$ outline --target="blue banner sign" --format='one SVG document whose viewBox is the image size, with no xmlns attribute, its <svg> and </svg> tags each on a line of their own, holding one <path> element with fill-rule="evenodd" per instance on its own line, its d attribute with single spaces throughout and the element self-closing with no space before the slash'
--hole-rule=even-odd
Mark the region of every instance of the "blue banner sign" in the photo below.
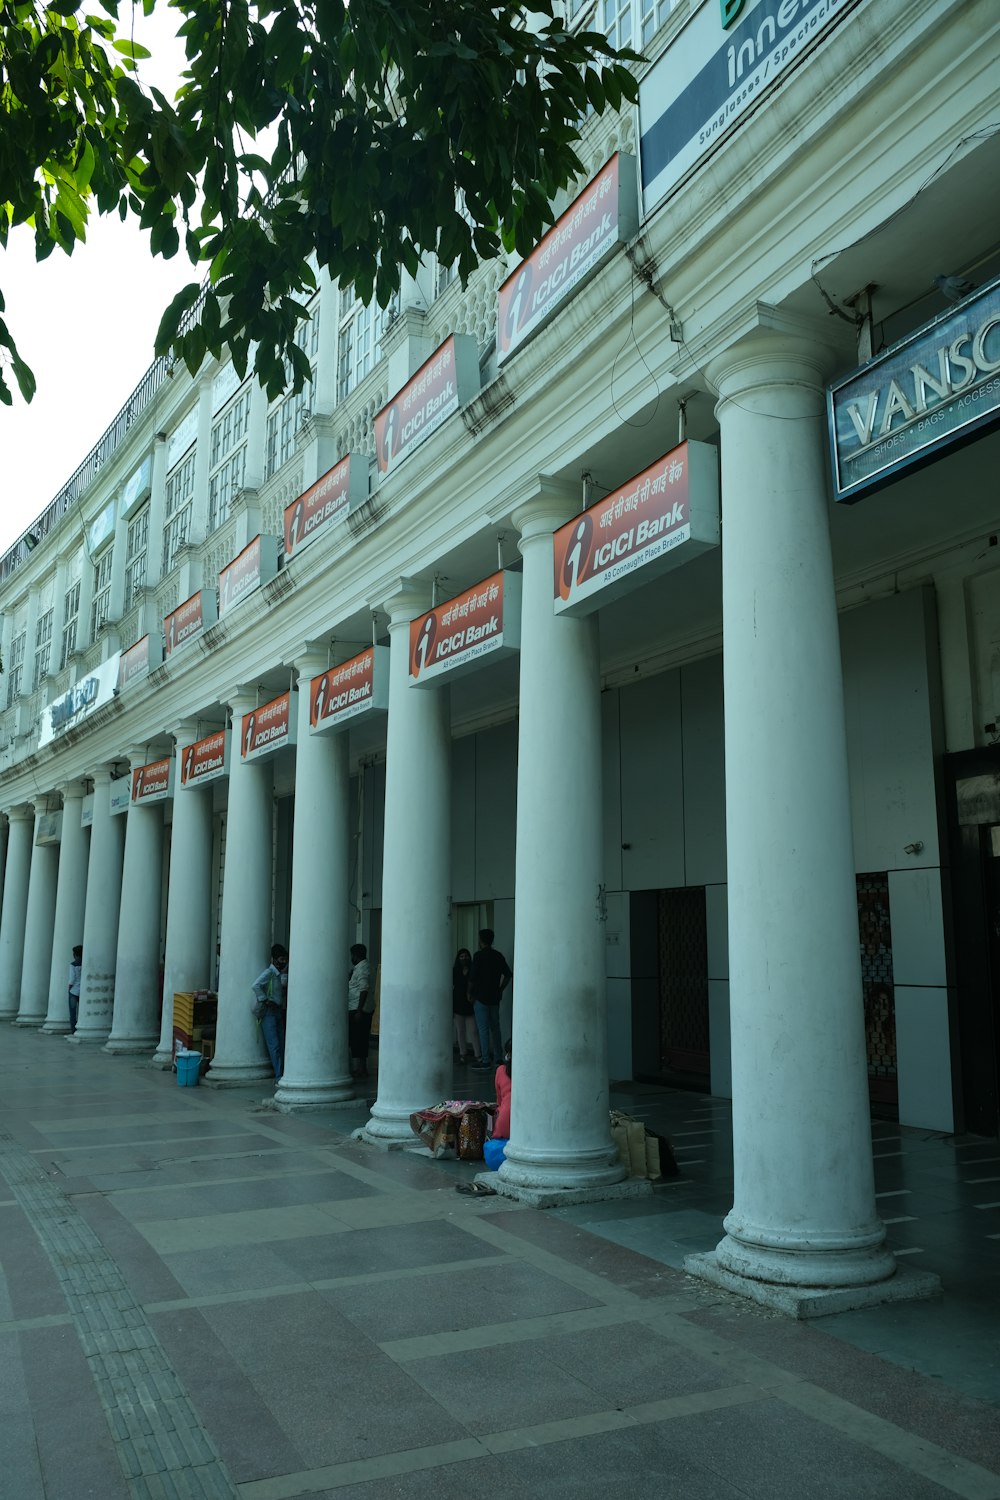
<svg viewBox="0 0 1000 1500">
<path fill-rule="evenodd" d="M 835 499 L 850 503 L 898 478 L 906 470 L 926 464 L 1000 420 L 1000 278 L 902 340 L 841 381 L 829 386 L 827 396 Z"/>
<path fill-rule="evenodd" d="M 647 215 L 730 130 L 784 74 L 800 62 L 825 29 L 847 11 L 854 0 L 749 0 L 733 12 L 739 23 L 724 31 L 718 5 L 702 5 L 641 81 L 640 92 L 641 171 L 644 209 Z"/>
</svg>

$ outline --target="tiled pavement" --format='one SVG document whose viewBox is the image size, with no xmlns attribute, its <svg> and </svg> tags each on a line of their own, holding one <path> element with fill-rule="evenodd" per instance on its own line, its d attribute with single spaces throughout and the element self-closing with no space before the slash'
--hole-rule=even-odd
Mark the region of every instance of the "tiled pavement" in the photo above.
<svg viewBox="0 0 1000 1500">
<path fill-rule="evenodd" d="M 471 1199 L 453 1192 L 472 1166 L 365 1148 L 349 1139 L 363 1106 L 295 1119 L 262 1110 L 253 1094 L 177 1088 L 170 1074 L 6 1026 L 0 1061 L 0 1492 L 6 1500 L 142 1500 L 180 1496 L 470 1500 L 507 1494 L 728 1500 L 1000 1498 L 1000 1383 L 996 1371 L 998 1210 L 977 1206 L 998 1198 L 982 1143 L 942 1143 L 877 1125 L 878 1189 L 893 1208 L 892 1242 L 946 1279 L 941 1301 L 796 1324 L 691 1281 L 678 1268 L 685 1253 L 716 1241 L 732 1174 L 725 1103 L 637 1088 L 619 1099 L 673 1134 L 685 1175 L 647 1200 L 536 1212 L 499 1198 Z M 961 1314 L 966 1320 L 964 1355 L 952 1350 Z"/>
</svg>

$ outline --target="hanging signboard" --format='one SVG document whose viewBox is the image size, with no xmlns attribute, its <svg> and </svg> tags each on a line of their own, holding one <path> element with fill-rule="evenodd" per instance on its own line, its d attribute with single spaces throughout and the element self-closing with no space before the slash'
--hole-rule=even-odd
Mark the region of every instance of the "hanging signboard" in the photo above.
<svg viewBox="0 0 1000 1500">
<path fill-rule="evenodd" d="M 125 776 L 111 782 L 109 802 L 111 815 L 116 816 L 127 812 L 131 802 L 131 777 Z"/>
<path fill-rule="evenodd" d="M 164 649 L 167 656 L 203 629 L 216 622 L 216 606 L 214 592 L 201 590 L 191 596 L 176 609 L 166 616 L 163 621 Z"/>
<path fill-rule="evenodd" d="M 121 652 L 115 652 L 108 659 L 91 670 L 61 696 L 41 710 L 40 718 L 39 747 L 48 744 L 57 736 L 83 723 L 101 708 L 113 701 L 118 687 Z"/>
<path fill-rule="evenodd" d="M 384 475 L 392 470 L 452 414 L 478 394 L 480 387 L 478 345 L 472 336 L 455 334 L 445 341 L 373 420 L 378 471 Z"/>
<path fill-rule="evenodd" d="M 520 648 L 521 590 L 522 577 L 519 573 L 500 571 L 485 579 L 469 590 L 412 621 L 410 627 L 409 685 L 434 685 L 443 675 L 454 676 L 476 668 L 487 655 L 493 658 L 509 655 Z"/>
<path fill-rule="evenodd" d="M 687 23 L 644 76 L 639 89 L 642 188 L 646 215 L 679 184 L 697 163 L 710 153 L 777 83 L 808 55 L 821 35 L 853 7 L 853 0 L 729 0 L 721 20 L 718 4 L 705 4 L 694 10 Z"/>
<path fill-rule="evenodd" d="M 251 761 L 295 743 L 295 718 L 292 711 L 290 690 L 278 697 L 242 716 L 240 752 L 243 761 Z"/>
<path fill-rule="evenodd" d="M 36 845 L 47 846 L 58 845 L 61 841 L 63 815 L 62 811 L 52 811 L 36 817 L 34 841 Z"/>
<path fill-rule="evenodd" d="M 719 491 L 717 451 L 711 445 L 687 441 L 662 458 L 658 462 L 557 530 L 554 536 L 554 606 L 556 614 L 585 615 L 719 543 Z"/>
<path fill-rule="evenodd" d="M 173 774 L 174 762 L 173 757 L 168 756 L 133 770 L 131 781 L 131 803 L 146 805 L 165 801 L 173 796 Z"/>
<path fill-rule="evenodd" d="M 229 775 L 231 736 L 229 729 L 220 730 L 191 744 L 180 747 L 178 755 L 180 766 L 180 782 L 182 788 L 202 785 Z"/>
<path fill-rule="evenodd" d="M 132 474 L 123 487 L 121 500 L 122 514 L 126 516 L 143 500 L 149 496 L 151 487 L 151 473 L 152 463 L 151 456 L 147 456 Z"/>
<path fill-rule="evenodd" d="M 120 658 L 118 684 L 119 691 L 124 689 L 137 678 L 144 676 L 154 667 L 160 665 L 162 658 L 162 644 L 160 639 L 146 635 L 130 648 L 122 653 Z"/>
<path fill-rule="evenodd" d="M 358 716 L 373 711 L 388 711 L 389 647 L 372 646 L 353 658 L 313 678 L 310 683 L 310 727 L 312 732 L 344 729 Z"/>
<path fill-rule="evenodd" d="M 278 538 L 258 535 L 219 574 L 219 616 L 220 620 L 247 596 L 276 575 L 278 560 Z"/>
<path fill-rule="evenodd" d="M 638 214 L 635 158 L 617 152 L 567 209 L 529 255 L 502 284 L 499 290 L 497 333 L 497 359 L 498 365 L 548 321 L 558 307 L 622 245 L 638 233 Z"/>
<path fill-rule="evenodd" d="M 348 454 L 284 510 L 284 549 L 286 557 L 290 557 L 315 537 L 324 526 L 344 519 L 349 511 L 368 498 L 368 455 Z"/>
<path fill-rule="evenodd" d="M 1000 278 L 896 343 L 858 370 L 828 388 L 827 399 L 835 500 L 853 502 L 895 480 L 905 471 L 922 466 L 1000 422 Z"/>
<path fill-rule="evenodd" d="M 86 793 L 82 800 L 81 811 L 81 828 L 87 828 L 92 827 L 93 822 L 94 804 L 94 792 Z"/>
</svg>

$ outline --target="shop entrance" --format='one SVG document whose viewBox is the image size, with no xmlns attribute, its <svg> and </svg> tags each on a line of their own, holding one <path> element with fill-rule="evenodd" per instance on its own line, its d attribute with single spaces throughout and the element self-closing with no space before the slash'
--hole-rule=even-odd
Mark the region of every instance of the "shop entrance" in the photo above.
<svg viewBox="0 0 1000 1500">
<path fill-rule="evenodd" d="M 493 928 L 493 902 L 454 904 L 452 911 L 453 947 L 453 957 L 462 948 L 466 948 L 472 955 L 477 951 L 479 931 L 484 928 Z"/>
<path fill-rule="evenodd" d="M 992 1136 L 1000 1133 L 1000 1111 L 998 1107 L 1000 1072 L 1000 745 L 945 757 L 946 793 L 951 853 L 955 967 L 957 981 L 962 1111 L 964 1128 L 975 1133 Z"/>
</svg>

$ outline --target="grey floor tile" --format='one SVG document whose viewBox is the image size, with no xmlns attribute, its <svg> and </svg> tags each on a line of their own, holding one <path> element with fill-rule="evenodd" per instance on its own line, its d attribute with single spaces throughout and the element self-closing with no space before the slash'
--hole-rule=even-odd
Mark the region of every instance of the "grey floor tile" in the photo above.
<svg viewBox="0 0 1000 1500">
<path fill-rule="evenodd" d="M 184 1188 L 118 1193 L 113 1201 L 121 1213 L 135 1223 L 175 1217 L 191 1219 L 233 1212 L 372 1197 L 379 1191 L 339 1171 L 307 1171 L 231 1182 L 197 1184 Z"/>
</svg>

